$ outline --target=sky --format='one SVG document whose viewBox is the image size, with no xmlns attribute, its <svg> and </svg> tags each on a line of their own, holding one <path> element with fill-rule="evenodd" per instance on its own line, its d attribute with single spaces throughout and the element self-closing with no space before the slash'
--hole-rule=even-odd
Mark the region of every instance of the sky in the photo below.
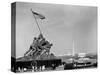
<svg viewBox="0 0 100 75">
<path fill-rule="evenodd" d="M 72 52 L 73 46 L 73 42 L 74 40 L 74 45 L 75 53 L 96 53 L 97 51 L 97 7 L 88 6 L 84 6 L 68 5 L 51 4 L 35 3 L 27 3 L 19 2 L 17 3 L 16 4 L 16 57 L 20 57 L 23 56 L 26 51 L 28 51 L 31 44 L 33 40 L 33 38 L 38 36 L 39 35 L 39 31 L 32 13 L 30 10 L 32 7 L 32 10 L 42 14 L 47 18 L 43 20 L 37 19 L 38 22 L 44 37 L 51 43 L 54 45 L 51 48 L 50 52 L 55 54 L 57 56 L 62 56 L 67 54 L 71 54 Z"/>
</svg>

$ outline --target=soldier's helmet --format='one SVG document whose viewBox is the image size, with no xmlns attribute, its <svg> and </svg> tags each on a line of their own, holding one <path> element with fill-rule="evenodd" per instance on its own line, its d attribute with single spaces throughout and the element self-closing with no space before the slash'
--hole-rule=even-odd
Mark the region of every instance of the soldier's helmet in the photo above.
<svg viewBox="0 0 100 75">
<path fill-rule="evenodd" d="M 34 41 L 35 40 L 38 38 L 34 37 Z"/>
</svg>

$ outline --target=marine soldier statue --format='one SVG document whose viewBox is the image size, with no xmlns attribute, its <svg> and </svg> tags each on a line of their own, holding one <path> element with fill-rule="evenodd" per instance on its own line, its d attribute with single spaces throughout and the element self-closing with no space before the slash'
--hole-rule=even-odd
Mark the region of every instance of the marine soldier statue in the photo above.
<svg viewBox="0 0 100 75">
<path fill-rule="evenodd" d="M 29 50 L 23 55 L 25 56 L 29 56 L 35 59 L 38 59 L 36 58 L 41 59 L 39 58 L 42 54 L 46 53 L 49 54 L 51 46 L 53 45 L 46 40 L 45 39 L 41 33 L 38 37 L 38 38 L 35 37 L 32 44 L 31 43 Z"/>
</svg>

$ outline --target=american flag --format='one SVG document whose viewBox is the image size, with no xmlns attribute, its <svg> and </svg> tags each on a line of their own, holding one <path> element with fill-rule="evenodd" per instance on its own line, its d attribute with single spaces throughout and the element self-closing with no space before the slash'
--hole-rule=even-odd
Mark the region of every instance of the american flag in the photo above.
<svg viewBox="0 0 100 75">
<path fill-rule="evenodd" d="M 38 18 L 42 20 L 43 19 L 45 19 L 45 16 L 41 15 L 41 14 L 36 12 L 31 9 L 31 10 L 34 16 L 35 14 L 36 18 Z"/>
</svg>

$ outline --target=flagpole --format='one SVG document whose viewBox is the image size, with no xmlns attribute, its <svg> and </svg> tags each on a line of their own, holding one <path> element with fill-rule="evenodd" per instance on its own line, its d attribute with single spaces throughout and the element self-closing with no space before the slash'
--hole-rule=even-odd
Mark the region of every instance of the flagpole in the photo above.
<svg viewBox="0 0 100 75">
<path fill-rule="evenodd" d="M 73 62 L 73 67 L 75 63 L 74 60 L 75 54 L 75 50 L 74 39 L 73 41 L 73 45 L 72 54 L 73 60 L 72 58 Z"/>
<path fill-rule="evenodd" d="M 75 51 L 74 46 L 74 39 L 73 42 L 73 49 L 72 54 L 74 57 L 75 52 L 74 54 Z"/>
<path fill-rule="evenodd" d="M 36 18 L 34 14 L 33 14 L 35 21 L 40 32 L 41 35 L 42 33 L 38 23 Z M 32 9 L 31 10 L 32 12 Z"/>
</svg>

